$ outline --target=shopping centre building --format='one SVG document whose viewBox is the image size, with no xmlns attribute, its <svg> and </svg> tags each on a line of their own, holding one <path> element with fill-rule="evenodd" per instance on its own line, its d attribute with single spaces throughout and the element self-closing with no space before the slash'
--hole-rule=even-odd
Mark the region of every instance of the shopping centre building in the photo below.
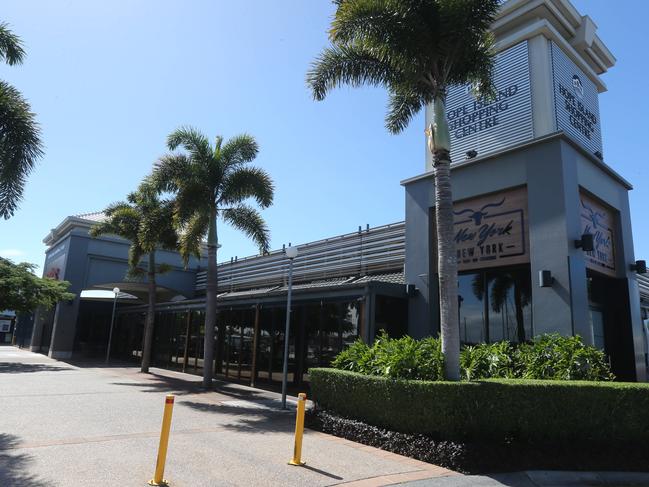
<svg viewBox="0 0 649 487">
<path fill-rule="evenodd" d="M 579 334 L 585 342 L 605 350 L 619 379 L 647 380 L 646 311 L 649 307 L 649 285 L 634 254 L 628 194 L 632 185 L 613 170 L 619 153 L 604 157 L 598 97 L 607 90 L 602 77 L 616 60 L 597 35 L 594 21 L 578 12 L 567 0 L 510 0 L 504 3 L 492 27 L 496 40 L 495 99 L 476 99 L 470 86 L 452 87 L 447 96 L 447 116 L 451 130 L 459 287 L 460 336 L 463 342 L 523 341 L 542 333 Z M 439 333 L 432 167 L 428 158 L 423 173 L 401 182 L 405 193 L 405 221 L 374 228 L 361 227 L 351 233 L 301 245 L 295 261 L 289 363 L 293 383 L 308 381 L 308 368 L 328 364 L 333 356 L 358 337 L 370 342 L 382 328 L 392 335 L 429 336 Z M 37 311 L 32 328 L 26 321 L 21 331 L 33 349 L 60 358 L 105 354 L 112 303 L 91 296 L 87 291 L 120 287 L 112 354 L 126 359 L 140 356 L 146 299 L 146 283 L 126 279 L 128 242 L 116 237 L 89 238 L 88 231 L 102 214 L 69 216 L 46 237 L 45 274 L 70 281 L 76 298 L 47 313 Z M 215 344 L 217 373 L 230 379 L 271 383 L 280 381 L 286 310 L 288 260 L 282 250 L 219 264 L 218 300 L 219 314 Z M 205 296 L 205 260 L 195 259 L 185 268 L 177 253 L 161 251 L 155 257 L 173 269 L 159 279 L 154 358 L 156 365 L 200 373 L 202 367 Z"/>
</svg>

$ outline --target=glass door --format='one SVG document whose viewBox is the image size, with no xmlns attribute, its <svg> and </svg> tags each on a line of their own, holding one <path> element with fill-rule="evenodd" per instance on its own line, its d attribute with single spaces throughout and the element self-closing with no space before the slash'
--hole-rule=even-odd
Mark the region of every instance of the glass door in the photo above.
<svg viewBox="0 0 649 487">
<path fill-rule="evenodd" d="M 592 335 L 593 345 L 604 352 L 605 347 L 604 328 L 604 317 L 603 310 L 596 306 L 589 306 L 589 320 L 590 328 Z"/>
</svg>

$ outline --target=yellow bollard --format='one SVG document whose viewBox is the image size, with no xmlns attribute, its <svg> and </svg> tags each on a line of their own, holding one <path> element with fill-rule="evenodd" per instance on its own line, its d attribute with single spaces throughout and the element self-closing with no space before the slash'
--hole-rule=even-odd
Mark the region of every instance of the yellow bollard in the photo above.
<svg viewBox="0 0 649 487">
<path fill-rule="evenodd" d="M 170 429 L 173 409 L 174 399 L 174 395 L 168 395 L 166 396 L 159 447 L 154 478 L 149 481 L 149 485 L 156 486 L 164 486 L 169 485 L 167 481 L 163 479 Z"/>
<path fill-rule="evenodd" d="M 303 465 L 306 463 L 301 461 L 301 454 L 304 424 L 305 414 L 306 394 L 301 392 L 298 396 L 296 421 L 295 434 L 293 457 L 289 464 L 299 466 Z"/>
</svg>

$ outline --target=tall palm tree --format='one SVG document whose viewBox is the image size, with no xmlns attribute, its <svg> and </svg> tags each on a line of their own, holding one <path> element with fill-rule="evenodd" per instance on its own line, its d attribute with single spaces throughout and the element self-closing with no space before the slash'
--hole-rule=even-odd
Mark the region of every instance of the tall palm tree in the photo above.
<svg viewBox="0 0 649 487">
<path fill-rule="evenodd" d="M 129 255 L 129 273 L 132 277 L 147 274 L 148 294 L 148 304 L 144 334 L 144 340 L 141 367 L 142 372 L 149 372 L 155 321 L 156 287 L 156 275 L 169 271 L 169 266 L 165 264 L 156 265 L 155 252 L 157 248 L 176 249 L 178 245 L 178 238 L 172 223 L 173 219 L 173 201 L 160 199 L 156 190 L 145 182 L 140 185 L 138 190 L 129 194 L 126 202 L 114 203 L 104 210 L 106 219 L 92 227 L 90 234 L 94 237 L 107 234 L 117 235 L 130 240 Z M 140 266 L 142 259 L 147 256 L 147 267 L 145 272 Z"/>
<path fill-rule="evenodd" d="M 267 252 L 269 247 L 269 232 L 263 219 L 256 209 L 246 204 L 246 200 L 253 198 L 262 209 L 272 205 L 274 190 L 272 179 L 263 169 L 245 165 L 255 159 L 258 153 L 258 145 L 252 136 L 244 134 L 234 137 L 224 143 L 222 136 L 217 136 L 213 147 L 207 137 L 194 128 L 184 126 L 169 135 L 167 143 L 170 152 L 182 147 L 183 152 L 173 152 L 164 156 L 157 162 L 150 180 L 160 191 L 174 193 L 176 202 L 174 220 L 180 234 L 180 251 L 186 260 L 191 254 L 198 255 L 201 244 L 207 236 L 208 257 L 204 346 L 203 387 L 210 388 L 212 383 L 214 358 L 214 334 L 217 318 L 217 255 L 218 241 L 217 222 L 219 218 L 248 235 L 259 247 L 261 252 Z"/>
<path fill-rule="evenodd" d="M 457 273 L 453 227 L 452 194 L 450 176 L 450 136 L 445 113 L 445 97 L 449 86 L 472 83 L 481 94 L 492 94 L 493 41 L 488 30 L 498 9 L 499 0 L 334 0 L 337 6 L 329 34 L 331 45 L 320 54 L 307 74 L 307 81 L 316 100 L 323 100 L 330 90 L 344 84 L 355 86 L 368 85 L 385 87 L 389 95 L 388 109 L 385 121 L 387 129 L 394 134 L 401 132 L 423 107 L 433 104 L 434 120 L 427 129 L 428 144 L 434 160 L 435 207 L 440 298 L 441 337 L 445 360 L 446 378 L 459 381 L 459 339 Z"/>
<path fill-rule="evenodd" d="M 27 177 L 33 169 L 37 159 L 43 154 L 40 138 L 40 130 L 28 103 L 16 89 L 0 79 L 0 216 L 5 219 L 10 218 L 14 213 L 22 196 Z M 21 64 L 25 55 L 20 38 L 11 31 L 6 23 L 0 23 L 0 60 L 9 65 Z"/>
</svg>

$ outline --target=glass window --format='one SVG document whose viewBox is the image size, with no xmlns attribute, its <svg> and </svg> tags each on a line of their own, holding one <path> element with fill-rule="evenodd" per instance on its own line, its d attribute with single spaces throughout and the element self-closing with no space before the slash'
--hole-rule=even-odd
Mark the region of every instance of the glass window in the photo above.
<svg viewBox="0 0 649 487">
<path fill-rule="evenodd" d="M 390 337 L 399 338 L 407 333 L 408 311 L 408 299 L 380 295 L 376 295 L 375 323 L 375 329 L 377 333 L 381 330 L 385 330 Z"/>
<path fill-rule="evenodd" d="M 525 270 L 503 270 L 487 274 L 489 301 L 489 341 L 494 342 L 504 340 L 514 342 L 522 342 L 530 339 L 532 334 L 531 325 L 531 281 L 529 272 Z"/>
<path fill-rule="evenodd" d="M 485 292 L 484 273 L 472 273 L 458 276 L 459 285 L 458 294 L 460 337 L 462 342 L 468 344 L 475 344 L 487 341 L 485 334 L 486 323 L 485 318 L 484 296 Z"/>
<path fill-rule="evenodd" d="M 520 268 L 476 272 L 459 276 L 459 313 L 461 342 L 468 344 L 503 341 L 521 342 L 532 338 L 531 283 L 530 269 Z"/>
</svg>

